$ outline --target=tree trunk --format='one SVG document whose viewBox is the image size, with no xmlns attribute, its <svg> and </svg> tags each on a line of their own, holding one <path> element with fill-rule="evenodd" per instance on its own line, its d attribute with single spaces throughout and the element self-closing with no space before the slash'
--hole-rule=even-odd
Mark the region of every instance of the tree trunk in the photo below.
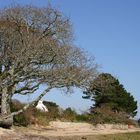
<svg viewBox="0 0 140 140">
<path fill-rule="evenodd" d="M 7 114 L 6 116 L 0 116 L 0 127 L 6 128 L 10 128 L 13 124 L 13 117 L 12 116 L 8 117 L 7 118 Z"/>
<path fill-rule="evenodd" d="M 12 126 L 13 122 L 13 117 L 8 115 L 10 115 L 11 114 L 9 100 L 7 92 L 7 88 L 3 88 L 3 89 L 0 95 L 1 96 L 0 99 L 1 99 L 0 102 L 0 108 L 1 106 L 0 111 L 0 127 L 3 127 L 8 128 Z M 8 118 L 7 116 L 8 116 L 10 116 Z"/>
<path fill-rule="evenodd" d="M 0 96 L 1 98 L 0 102 L 1 106 L 0 113 L 0 127 L 10 128 L 13 124 L 13 116 L 17 115 L 26 110 L 31 106 L 36 104 L 43 96 L 53 88 L 51 85 L 50 87 L 49 87 L 44 91 L 32 102 L 26 105 L 21 109 L 15 112 L 12 112 L 11 114 L 10 108 L 10 104 L 12 96 L 11 95 L 13 94 L 8 94 L 7 89 L 5 88 L 2 89 L 4 90 L 0 90 L 3 92 L 0 92 Z"/>
</svg>

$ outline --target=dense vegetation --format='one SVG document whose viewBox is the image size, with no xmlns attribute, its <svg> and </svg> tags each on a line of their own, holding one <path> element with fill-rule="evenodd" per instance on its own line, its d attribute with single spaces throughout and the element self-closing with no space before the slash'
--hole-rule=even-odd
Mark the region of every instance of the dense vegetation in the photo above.
<svg viewBox="0 0 140 140">
<path fill-rule="evenodd" d="M 91 114 L 93 114 L 93 118 L 92 116 L 93 122 L 100 123 L 105 123 L 103 122 L 112 123 L 114 122 L 119 123 L 124 123 L 122 122 L 128 123 L 130 117 L 134 117 L 136 115 L 137 111 L 137 101 L 135 101 L 133 96 L 128 92 L 126 90 L 123 86 L 124 85 L 120 84 L 119 80 L 114 77 L 110 74 L 106 73 L 102 73 L 92 82 L 88 91 L 84 92 L 85 95 L 84 98 L 90 98 L 94 103 L 90 110 Z"/>
<path fill-rule="evenodd" d="M 103 73 L 98 76 L 91 85 L 89 91 L 83 93 L 86 95 L 85 98 L 90 98 L 94 103 L 92 107 L 90 109 L 90 113 L 79 114 L 74 110 L 70 108 L 71 107 L 65 109 L 65 110 L 59 107 L 56 103 L 44 101 L 44 104 L 48 107 L 49 111 L 48 113 L 41 112 L 37 110 L 33 107 L 31 107 L 26 111 L 19 115 L 14 117 L 14 123 L 19 125 L 23 125 L 25 126 L 31 124 L 39 124 L 44 125 L 48 124 L 49 121 L 58 120 L 64 121 L 79 122 L 88 122 L 96 124 L 99 123 L 121 123 L 137 125 L 135 124 L 137 123 L 129 118 L 132 117 L 136 115 L 137 103 L 134 99 L 133 96 L 124 89 L 123 85 L 120 84 L 118 79 L 115 78 L 110 74 Z M 25 104 L 19 103 L 21 102 L 14 100 L 11 105 L 11 109 L 12 111 L 16 111 L 23 107 Z"/>
<path fill-rule="evenodd" d="M 42 112 L 33 107 L 28 108 L 26 111 L 16 116 L 14 116 L 14 124 L 17 125 L 21 126 L 34 125 L 46 125 L 51 121 L 59 120 L 63 121 L 80 122 L 87 122 L 88 120 L 89 119 L 87 114 L 79 114 L 74 110 L 70 108 L 63 109 L 59 107 L 56 103 L 45 101 L 44 100 L 44 105 L 46 105 L 49 111 L 50 112 Z M 23 107 L 25 104 L 22 103 L 17 100 L 13 100 L 11 104 L 11 111 L 16 111 Z"/>
<path fill-rule="evenodd" d="M 14 116 L 14 125 L 22 126 L 35 125 L 41 125 L 46 126 L 51 121 L 57 121 L 57 120 L 65 122 L 65 121 L 74 122 L 84 122 L 93 123 L 94 120 L 94 124 L 99 123 L 104 123 L 102 122 L 111 123 L 123 123 L 135 125 L 137 126 L 137 125 L 136 121 L 128 119 L 124 118 L 126 117 L 121 116 L 121 112 L 120 114 L 113 114 L 111 110 L 107 109 L 104 105 L 104 108 L 101 108 L 99 109 L 100 115 L 94 114 L 94 118 L 92 114 L 87 113 L 79 114 L 74 110 L 69 107 L 65 109 L 60 108 L 57 104 L 52 102 L 44 101 L 44 105 L 46 105 L 49 111 L 50 112 L 42 112 L 33 107 L 28 108 L 26 111 L 18 115 Z M 25 104 L 20 102 L 17 100 L 13 100 L 10 106 L 12 111 L 16 111 L 24 106 Z M 138 122 L 139 124 L 139 121 Z"/>
</svg>

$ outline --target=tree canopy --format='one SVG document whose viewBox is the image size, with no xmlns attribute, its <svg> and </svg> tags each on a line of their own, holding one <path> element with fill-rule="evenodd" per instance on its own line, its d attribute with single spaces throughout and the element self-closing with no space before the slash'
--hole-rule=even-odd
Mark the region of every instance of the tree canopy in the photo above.
<svg viewBox="0 0 140 140">
<path fill-rule="evenodd" d="M 89 84 L 96 76 L 98 73 L 97 69 L 97 65 L 94 59 L 90 58 L 84 51 L 77 47 L 73 43 L 73 37 L 72 26 L 69 19 L 63 15 L 60 11 L 50 6 L 43 8 L 36 7 L 32 6 L 18 6 L 2 9 L 0 11 L 0 89 L 1 109 L 0 109 L 2 116 L 6 116 L 8 114 L 15 115 L 21 112 L 30 106 L 34 104 L 53 88 L 65 88 L 69 89 L 70 87 L 75 86 L 82 88 L 86 88 Z M 23 109 L 18 111 L 19 112 L 10 113 L 9 102 L 11 102 L 13 95 L 18 94 L 26 95 L 31 94 L 38 90 L 38 89 L 41 84 L 46 84 L 46 89 L 30 104 L 26 105 Z M 1 123 L 4 119 L 0 119 Z"/>
<path fill-rule="evenodd" d="M 123 86 L 124 85 L 120 84 L 119 80 L 112 76 L 111 74 L 107 73 L 102 73 L 96 78 L 95 79 L 91 84 L 89 89 L 88 92 L 83 92 L 87 95 L 84 97 L 91 97 L 91 98 L 94 102 L 92 109 L 93 110 L 97 108 L 99 108 L 103 106 L 107 106 L 111 108 L 112 111 L 117 112 L 124 112 L 129 116 L 133 117 L 136 115 L 137 111 L 137 101 L 135 101 L 133 96 L 128 92 L 126 90 Z"/>
</svg>

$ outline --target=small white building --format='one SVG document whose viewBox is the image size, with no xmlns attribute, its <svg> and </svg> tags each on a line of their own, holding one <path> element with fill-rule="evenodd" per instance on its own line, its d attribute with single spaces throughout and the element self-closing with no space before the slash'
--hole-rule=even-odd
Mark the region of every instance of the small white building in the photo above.
<svg viewBox="0 0 140 140">
<path fill-rule="evenodd" d="M 37 105 L 36 108 L 36 109 L 41 111 L 44 112 L 48 112 L 48 108 L 44 105 L 42 100 L 39 100 Z"/>
</svg>

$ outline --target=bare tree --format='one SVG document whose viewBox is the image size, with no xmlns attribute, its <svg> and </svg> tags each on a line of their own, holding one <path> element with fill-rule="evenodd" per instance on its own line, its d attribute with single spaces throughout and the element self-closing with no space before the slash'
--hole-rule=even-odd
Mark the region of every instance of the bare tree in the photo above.
<svg viewBox="0 0 140 140">
<path fill-rule="evenodd" d="M 71 25 L 68 18 L 64 17 L 59 11 L 54 8 L 50 6 L 46 8 L 41 8 L 30 6 L 17 6 L 9 8 L 0 10 L 0 106 L 0 125 L 5 125 L 9 126 L 12 125 L 12 117 L 17 114 L 25 110 L 30 106 L 35 104 L 40 99 L 53 88 L 68 88 L 75 86 L 82 88 L 86 88 L 89 84 L 92 79 L 97 75 L 97 65 L 94 60 L 90 58 L 81 50 L 73 45 L 73 35 Z M 22 109 L 16 112 L 10 112 L 9 104 L 14 94 L 20 94 L 24 95 L 31 94 L 38 90 L 38 89 L 41 84 L 45 84 L 46 88 L 34 101 L 27 105 Z"/>
</svg>

